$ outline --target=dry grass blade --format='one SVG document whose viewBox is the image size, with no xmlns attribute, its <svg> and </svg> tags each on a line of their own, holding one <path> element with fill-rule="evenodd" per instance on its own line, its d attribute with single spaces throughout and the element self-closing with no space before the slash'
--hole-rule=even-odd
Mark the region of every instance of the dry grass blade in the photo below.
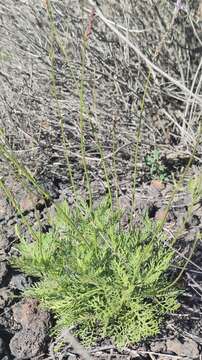
<svg viewBox="0 0 202 360">
<path fill-rule="evenodd" d="M 165 72 L 160 68 L 148 59 L 137 46 L 136 46 L 125 36 L 105 17 L 99 8 L 93 0 L 88 0 L 88 1 L 96 10 L 96 12 L 100 19 L 123 41 L 128 44 L 128 46 L 132 48 L 136 53 L 146 64 L 146 65 L 154 71 L 158 73 L 175 85 L 185 93 L 185 95 L 189 95 L 192 99 L 194 99 L 199 103 L 197 104 L 201 104 L 201 96 L 195 94 L 184 85 L 180 82 Z"/>
</svg>

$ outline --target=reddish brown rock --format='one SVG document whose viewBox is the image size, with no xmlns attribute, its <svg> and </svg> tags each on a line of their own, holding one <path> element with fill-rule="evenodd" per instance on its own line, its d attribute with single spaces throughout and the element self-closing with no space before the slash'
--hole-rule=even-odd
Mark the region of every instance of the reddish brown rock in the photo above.
<svg viewBox="0 0 202 360">
<path fill-rule="evenodd" d="M 14 355 L 16 359 L 30 359 L 34 357 L 42 355 L 46 351 L 48 336 L 48 331 L 50 323 L 50 316 L 48 312 L 41 309 L 39 305 L 38 301 L 31 299 L 27 299 L 13 306 L 13 315 L 16 322 L 21 324 L 22 329 L 14 335 L 10 342 L 10 348 L 12 355 Z"/>
<path fill-rule="evenodd" d="M 160 209 L 156 211 L 155 215 L 155 219 L 161 221 L 166 220 L 168 215 L 168 213 L 166 209 L 164 208 L 160 208 Z"/>
<path fill-rule="evenodd" d="M 26 195 L 21 199 L 20 203 L 20 207 L 22 211 L 29 211 L 35 208 L 37 204 L 37 202 L 38 204 L 40 200 L 39 198 L 36 194 L 30 193 Z"/>
<path fill-rule="evenodd" d="M 150 186 L 154 188 L 159 191 L 161 191 L 165 189 L 165 184 L 160 180 L 152 180 Z"/>
</svg>

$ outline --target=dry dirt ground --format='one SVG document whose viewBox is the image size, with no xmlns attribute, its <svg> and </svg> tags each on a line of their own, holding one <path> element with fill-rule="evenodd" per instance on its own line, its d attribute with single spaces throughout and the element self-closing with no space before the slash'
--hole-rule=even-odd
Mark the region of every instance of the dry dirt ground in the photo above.
<svg viewBox="0 0 202 360">
<path fill-rule="evenodd" d="M 137 164 L 137 202 L 134 216 L 138 219 L 142 211 L 148 210 L 151 218 L 160 218 L 171 196 L 173 185 L 173 176 L 178 179 L 188 164 L 190 164 L 180 190 L 172 203 L 165 229 L 170 234 L 184 222 L 185 227 L 178 246 L 178 256 L 189 256 L 196 233 L 202 229 L 202 199 L 196 203 L 191 216 L 185 222 L 190 201 L 187 185 L 190 179 L 201 174 L 202 144 L 197 132 L 201 121 L 201 101 L 202 6 L 199 0 L 182 1 L 166 0 L 100 0 L 98 6 L 108 23 L 104 22 L 95 11 L 90 1 L 64 0 L 51 0 L 52 12 L 48 12 L 46 0 L 0 0 L 0 127 L 1 131 L 0 148 L 0 175 L 2 183 L 11 191 L 29 222 L 36 226 L 35 214 L 36 210 L 45 230 L 47 211 L 54 202 L 66 197 L 71 204 L 73 195 L 64 148 L 68 151 L 74 182 L 82 196 L 86 196 L 81 145 L 82 134 L 80 120 L 82 71 L 84 88 L 83 128 L 85 136 L 86 161 L 95 201 L 99 200 L 106 192 L 106 182 L 99 147 L 102 147 L 112 189 L 118 184 L 118 194 L 121 205 L 127 211 L 131 206 L 135 148 L 141 124 Z M 34 300 L 23 300 L 12 295 L 20 295 L 23 289 L 35 280 L 9 267 L 9 258 L 15 251 L 15 225 L 21 220 L 1 185 L 0 197 L 0 359 L 8 360 L 15 359 L 75 359 L 79 357 L 74 347 L 67 343 L 63 348 L 54 353 L 53 346 L 57 340 L 48 336 L 53 321 L 52 315 L 42 310 Z M 89 351 L 91 357 L 98 359 L 140 359 L 144 360 L 201 359 L 202 333 L 202 279 L 201 256 L 202 244 L 199 240 L 181 283 L 185 291 L 181 298 L 182 307 L 178 313 L 169 317 L 159 336 L 120 352 L 106 341 Z M 151 172 L 145 163 L 145 156 L 152 153 L 154 149 L 159 149 L 161 160 L 167 175 L 165 183 L 160 186 L 152 182 Z M 34 176 L 38 184 L 50 194 L 50 199 L 45 201 L 39 191 L 28 181 L 19 172 L 19 163 L 23 164 Z M 157 67 L 148 69 L 147 63 L 131 44 L 135 45 L 148 60 Z M 83 35 L 87 28 L 88 36 L 84 54 Z M 114 25 L 120 34 L 115 33 L 109 26 Z"/>
</svg>

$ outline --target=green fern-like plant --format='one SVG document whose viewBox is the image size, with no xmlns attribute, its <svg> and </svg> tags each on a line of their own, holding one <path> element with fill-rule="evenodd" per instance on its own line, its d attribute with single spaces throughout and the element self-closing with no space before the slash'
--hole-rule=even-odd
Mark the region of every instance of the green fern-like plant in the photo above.
<svg viewBox="0 0 202 360">
<path fill-rule="evenodd" d="M 40 300 L 43 306 L 53 311 L 56 317 L 55 333 L 66 327 L 73 327 L 75 333 L 85 345 L 90 346 L 98 339 L 108 337 L 119 347 L 138 342 L 146 337 L 157 334 L 165 314 L 178 310 L 177 296 L 179 292 L 171 286 L 172 278 L 169 269 L 173 256 L 173 252 L 165 247 L 165 235 L 157 230 L 157 225 L 145 216 L 144 226 L 126 231 L 121 228 L 120 221 L 123 214 L 120 210 L 112 209 L 109 199 L 105 199 L 96 209 L 92 210 L 83 202 L 72 210 L 65 201 L 56 206 L 55 215 L 50 218 L 51 229 L 46 234 L 38 233 L 32 244 L 21 238 L 18 248 L 20 255 L 12 258 L 12 264 L 22 270 L 27 274 L 36 276 L 40 279 L 35 285 L 25 290 L 24 296 L 31 296 Z"/>
</svg>

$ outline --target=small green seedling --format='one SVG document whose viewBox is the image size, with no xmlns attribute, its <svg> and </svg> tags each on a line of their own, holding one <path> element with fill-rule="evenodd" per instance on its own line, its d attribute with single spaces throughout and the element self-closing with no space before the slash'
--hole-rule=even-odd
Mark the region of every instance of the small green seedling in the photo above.
<svg viewBox="0 0 202 360">
<path fill-rule="evenodd" d="M 151 178 L 154 179 L 158 179 L 162 181 L 163 181 L 167 180 L 168 176 L 167 172 L 166 167 L 162 164 L 161 157 L 159 149 L 156 149 L 151 152 L 151 154 L 146 155 L 144 160 L 146 165 L 149 169 Z"/>
</svg>

